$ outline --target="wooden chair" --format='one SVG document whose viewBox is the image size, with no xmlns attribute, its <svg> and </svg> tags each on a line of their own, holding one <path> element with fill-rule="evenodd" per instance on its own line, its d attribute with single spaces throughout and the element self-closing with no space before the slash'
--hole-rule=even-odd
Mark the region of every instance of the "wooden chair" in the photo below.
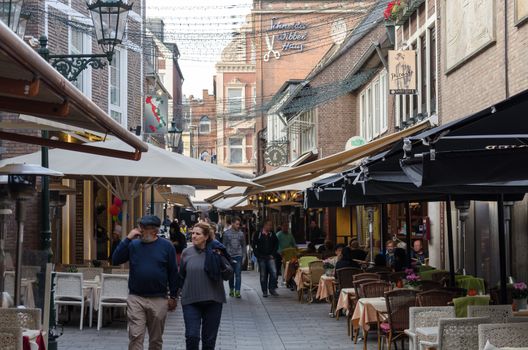
<svg viewBox="0 0 528 350">
<path fill-rule="evenodd" d="M 299 259 L 299 268 L 303 268 L 308 267 L 310 262 L 320 260 L 318 257 L 311 255 L 309 256 L 301 256 Z"/>
<path fill-rule="evenodd" d="M 360 285 L 361 291 L 361 295 L 366 298 L 369 298 L 384 297 L 385 293 L 391 290 L 391 284 L 387 282 L 377 281 L 378 282 L 374 282 L 364 283 Z"/>
<path fill-rule="evenodd" d="M 392 343 L 400 339 L 402 340 L 402 349 L 403 347 L 403 341 L 406 336 L 405 330 L 409 328 L 409 308 L 416 306 L 416 291 L 411 289 L 398 289 L 385 293 L 388 320 L 382 322 L 379 312 L 378 315 L 378 347 L 379 349 L 382 343 L 382 338 L 386 339 L 389 350 L 391 349 Z"/>
<path fill-rule="evenodd" d="M 422 307 L 433 306 L 445 306 L 449 305 L 454 297 L 453 293 L 449 291 L 439 289 L 437 290 L 430 290 L 418 293 L 417 298 L 418 305 Z"/>
</svg>

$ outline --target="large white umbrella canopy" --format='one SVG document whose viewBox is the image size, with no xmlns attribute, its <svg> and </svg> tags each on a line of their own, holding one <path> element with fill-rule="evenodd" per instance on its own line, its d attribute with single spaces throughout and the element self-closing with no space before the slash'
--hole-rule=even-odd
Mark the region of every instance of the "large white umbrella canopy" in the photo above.
<svg viewBox="0 0 528 350">
<path fill-rule="evenodd" d="M 162 149 L 148 143 L 148 152 L 143 152 L 140 161 L 133 161 L 70 151 L 62 149 L 53 149 L 49 151 L 49 168 L 62 172 L 67 178 L 79 178 L 95 180 L 123 201 L 123 211 L 127 213 L 127 202 L 137 196 L 147 186 L 158 184 L 185 185 L 195 185 L 211 187 L 224 186 L 237 186 L 260 187 L 250 181 L 232 174 L 215 165 Z M 0 161 L 0 166 L 15 163 L 22 163 L 37 164 L 41 162 L 41 151 Z M 120 150 L 130 150 L 130 146 L 119 140 L 115 139 L 110 141 L 95 142 L 88 145 Z M 126 222 L 123 222 L 123 232 L 126 232 Z"/>
</svg>

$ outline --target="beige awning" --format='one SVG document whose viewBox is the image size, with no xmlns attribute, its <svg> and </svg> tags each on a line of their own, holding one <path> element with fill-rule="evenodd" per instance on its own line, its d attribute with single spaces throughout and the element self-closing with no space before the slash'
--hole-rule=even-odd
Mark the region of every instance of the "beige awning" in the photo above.
<svg viewBox="0 0 528 350">
<path fill-rule="evenodd" d="M 0 21 L 0 111 L 36 116 L 50 121 L 68 125 L 85 130 L 114 135 L 130 146 L 130 150 L 118 150 L 94 147 L 20 134 L 13 132 L 0 131 L 0 139 L 89 153 L 121 158 L 136 160 L 141 157 L 141 153 L 148 150 L 147 145 L 114 120 L 59 73 L 34 50 L 7 27 L 4 23 Z"/>
<path fill-rule="evenodd" d="M 352 149 L 340 152 L 324 158 L 279 172 L 265 174 L 254 179 L 253 182 L 269 188 L 279 187 L 302 182 L 333 171 L 350 163 L 382 151 L 401 139 L 407 137 L 427 128 L 430 124 L 429 121 L 424 121 L 406 129 L 374 140 L 362 146 Z M 250 192 L 255 193 L 262 192 L 262 189 Z"/>
</svg>

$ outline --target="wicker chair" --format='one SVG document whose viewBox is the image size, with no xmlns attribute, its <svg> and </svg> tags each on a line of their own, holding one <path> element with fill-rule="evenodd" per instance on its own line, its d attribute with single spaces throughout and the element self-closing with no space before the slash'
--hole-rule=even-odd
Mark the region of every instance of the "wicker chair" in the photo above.
<svg viewBox="0 0 528 350">
<path fill-rule="evenodd" d="M 308 303 L 312 303 L 314 299 L 314 292 L 316 291 L 321 277 L 324 273 L 323 262 L 319 260 L 315 261 L 309 262 L 309 272 L 308 281 L 305 281 L 300 291 L 300 302 L 302 302 L 305 290 L 308 293 L 308 297 L 307 299 Z"/>
<path fill-rule="evenodd" d="M 362 284 L 373 282 L 379 282 L 379 280 L 377 279 L 360 279 L 362 280 L 357 280 L 353 282 L 354 287 L 355 291 L 356 299 L 358 299 L 363 297 L 361 287 Z"/>
<path fill-rule="evenodd" d="M 436 341 L 421 341 L 420 343 L 421 349 L 425 349 L 428 347 L 433 347 L 437 350 L 451 350 L 455 349 L 474 350 L 478 350 L 479 346 L 479 342 L 478 325 L 490 323 L 490 318 L 479 317 L 477 318 L 447 318 L 439 320 L 439 326 L 438 337 Z"/>
<path fill-rule="evenodd" d="M 382 297 L 386 294 L 384 293 L 391 290 L 391 284 L 387 282 L 378 281 L 376 282 L 362 283 L 360 286 L 361 290 L 361 294 L 363 297 L 368 298 Z"/>
<path fill-rule="evenodd" d="M 453 293 L 449 291 L 439 289 L 437 290 L 430 290 L 418 293 L 417 296 L 417 301 L 418 305 L 422 307 L 433 306 L 447 306 L 451 302 L 454 297 Z"/>
<path fill-rule="evenodd" d="M 528 342 L 528 322 L 523 322 L 521 323 L 516 323 L 484 324 L 480 324 L 478 327 L 478 350 L 484 350 L 487 340 L 494 346 L 498 348 L 509 347 L 513 348 L 516 347 L 520 348 L 525 347 Z"/>
<path fill-rule="evenodd" d="M 378 349 L 382 344 L 382 338 L 386 338 L 388 349 L 390 350 L 393 342 L 401 338 L 403 347 L 403 342 L 406 335 L 405 330 L 409 328 L 409 308 L 416 306 L 416 291 L 411 289 L 399 289 L 385 293 L 388 317 L 386 322 L 382 322 L 378 313 Z"/>
<path fill-rule="evenodd" d="M 429 339 L 420 334 L 416 334 L 416 328 L 425 327 L 437 327 L 440 318 L 455 318 L 455 310 L 453 306 L 441 306 L 439 307 L 410 307 L 409 312 L 409 329 L 404 331 L 409 339 L 409 350 L 419 350 L 420 341 L 433 341 L 436 339 Z"/>
<path fill-rule="evenodd" d="M 23 350 L 23 344 L 22 329 L 19 327 L 6 327 L 2 326 L 0 329 L 0 344 L 1 344 L 0 348 L 3 350 Z"/>
<path fill-rule="evenodd" d="M 355 275 L 354 275 L 353 279 L 354 281 L 366 279 L 370 279 L 379 280 L 381 276 L 376 273 L 359 273 Z"/>
<path fill-rule="evenodd" d="M 21 328 L 35 330 L 39 330 L 42 328 L 41 321 L 41 309 L 4 308 L 3 307 L 0 311 L 0 329 L 4 328 L 9 327 L 19 326 Z"/>
<path fill-rule="evenodd" d="M 96 276 L 100 277 L 103 272 L 103 268 L 101 267 L 78 267 L 78 272 L 83 274 L 83 279 L 86 280 L 92 280 L 96 279 Z"/>
<path fill-rule="evenodd" d="M 101 295 L 99 301 L 99 303 L 97 330 L 99 331 L 102 325 L 103 319 L 103 307 L 123 307 L 126 309 L 127 305 L 128 291 L 128 275 L 110 274 L 102 274 L 101 287 Z"/>
<path fill-rule="evenodd" d="M 362 273 L 362 270 L 355 268 L 349 267 L 337 269 L 335 273 L 336 277 L 336 294 L 333 299 L 332 311 L 335 310 L 340 291 L 345 288 L 354 288 L 353 277 L 358 274 Z M 335 318 L 339 319 L 339 314 L 337 314 Z"/>
<path fill-rule="evenodd" d="M 317 256 L 312 256 L 301 256 L 299 259 L 299 268 L 303 268 L 308 267 L 310 262 L 320 260 Z"/>
<path fill-rule="evenodd" d="M 489 317 L 492 324 L 493 323 L 506 323 L 513 315 L 513 310 L 511 305 L 490 305 L 486 306 L 474 305 L 468 305 L 467 309 L 467 313 L 468 317 Z"/>
<path fill-rule="evenodd" d="M 440 282 L 425 280 L 420 282 L 420 290 L 422 291 L 426 291 L 438 289 L 442 289 L 443 287 L 443 286 Z"/>
<path fill-rule="evenodd" d="M 91 327 L 92 323 L 93 305 L 93 300 L 91 295 L 90 298 L 85 297 L 83 291 L 83 277 L 82 273 L 71 273 L 57 272 L 55 276 L 56 280 L 55 302 L 56 306 L 56 320 L 58 320 L 59 306 L 64 305 L 69 305 L 80 306 L 81 309 L 80 314 L 80 330 L 83 330 L 83 321 L 84 317 L 85 303 L 89 303 L 89 326 Z"/>
<path fill-rule="evenodd" d="M 375 273 L 380 276 L 380 280 L 386 281 L 387 282 L 391 282 L 391 278 L 392 272 L 390 271 L 380 271 Z"/>
</svg>

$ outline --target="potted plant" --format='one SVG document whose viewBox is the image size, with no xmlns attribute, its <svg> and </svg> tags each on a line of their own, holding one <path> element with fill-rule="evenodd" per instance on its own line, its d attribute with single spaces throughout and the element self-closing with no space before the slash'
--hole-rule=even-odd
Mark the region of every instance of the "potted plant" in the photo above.
<svg viewBox="0 0 528 350">
<path fill-rule="evenodd" d="M 333 276 L 334 272 L 335 265 L 332 263 L 334 262 L 329 259 L 327 259 L 323 261 L 323 267 L 325 270 L 325 274 L 328 276 Z"/>
<path fill-rule="evenodd" d="M 513 283 L 512 297 L 513 297 L 514 306 L 516 310 L 522 310 L 527 309 L 528 287 L 524 282 Z"/>
<path fill-rule="evenodd" d="M 419 275 L 415 274 L 414 270 L 412 269 L 407 269 L 405 270 L 406 276 L 406 286 L 411 289 L 418 289 L 421 283 L 421 279 Z"/>
</svg>

